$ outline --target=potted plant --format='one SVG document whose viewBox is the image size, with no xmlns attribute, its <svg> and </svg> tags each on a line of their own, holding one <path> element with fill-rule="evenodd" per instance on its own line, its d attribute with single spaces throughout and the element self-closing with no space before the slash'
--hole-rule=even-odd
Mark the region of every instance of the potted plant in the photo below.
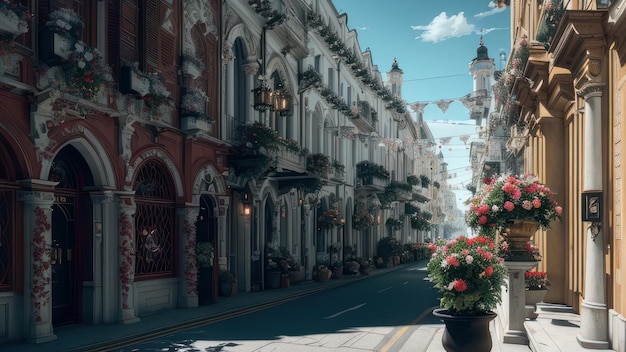
<svg viewBox="0 0 626 352">
<path fill-rule="evenodd" d="M 500 231 L 508 241 L 510 256 L 513 260 L 518 254 L 522 260 L 527 259 L 526 245 L 530 238 L 539 227 L 548 228 L 551 222 L 556 219 L 560 219 L 562 209 L 553 198 L 553 192 L 538 180 L 537 176 L 530 174 L 521 176 L 510 174 L 506 174 L 495 178 L 488 178 L 477 195 L 472 198 L 467 221 L 472 228 L 478 229 L 480 233 L 494 238 L 496 230 Z"/>
<path fill-rule="evenodd" d="M 314 269 L 313 274 L 313 278 L 315 281 L 322 282 L 328 281 L 330 279 L 332 275 L 332 271 L 327 266 L 323 264 L 318 264 Z"/>
<path fill-rule="evenodd" d="M 435 251 L 428 264 L 429 278 L 442 295 L 440 302 L 440 309 L 435 309 L 433 314 L 443 320 L 446 326 L 442 340 L 445 350 L 450 351 L 453 346 L 465 346 L 459 350 L 476 351 L 490 351 L 492 343 L 489 328 L 489 323 L 497 315 L 492 311 L 501 301 L 502 287 L 505 283 L 507 271 L 499 257 L 494 241 L 485 236 L 470 238 L 461 236 L 449 241 L 440 241 L 436 244 L 431 244 L 431 248 Z"/>
<path fill-rule="evenodd" d="M 228 297 L 236 294 L 237 280 L 235 274 L 227 270 L 222 270 L 219 274 L 219 290 L 220 296 Z"/>
<path fill-rule="evenodd" d="M 343 223 L 342 221 L 343 219 L 339 217 L 339 213 L 337 209 L 333 209 L 326 211 L 322 212 L 318 217 L 317 224 L 318 228 L 323 229 L 330 229 L 341 226 Z"/>
<path fill-rule="evenodd" d="M 550 283 L 547 278 L 547 273 L 538 271 L 525 271 L 525 295 L 526 317 L 530 319 L 536 319 L 538 315 L 535 312 L 537 303 L 543 302 L 545 295 L 549 289 Z"/>
</svg>

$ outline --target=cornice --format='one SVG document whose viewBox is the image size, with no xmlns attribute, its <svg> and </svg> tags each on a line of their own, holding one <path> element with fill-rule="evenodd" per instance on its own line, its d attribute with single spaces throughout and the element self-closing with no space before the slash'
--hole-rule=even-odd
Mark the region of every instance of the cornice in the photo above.
<svg viewBox="0 0 626 352">
<path fill-rule="evenodd" d="M 557 43 L 551 49 L 554 55 L 554 65 L 569 69 L 574 77 L 574 86 L 579 87 L 589 82 L 601 82 L 606 74 L 606 36 L 604 27 L 606 23 L 607 10 L 586 11 L 576 10 L 567 10 L 563 18 L 552 43 Z"/>
</svg>

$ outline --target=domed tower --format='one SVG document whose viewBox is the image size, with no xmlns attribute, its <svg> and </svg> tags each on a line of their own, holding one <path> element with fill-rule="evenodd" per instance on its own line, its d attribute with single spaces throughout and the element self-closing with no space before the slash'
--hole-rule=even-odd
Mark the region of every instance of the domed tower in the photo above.
<svg viewBox="0 0 626 352">
<path fill-rule="evenodd" d="M 387 74 L 388 85 L 390 88 L 393 95 L 400 98 L 402 97 L 402 89 L 403 75 L 403 71 L 399 68 L 398 63 L 395 57 L 393 62 L 391 70 Z"/>
<path fill-rule="evenodd" d="M 470 118 L 476 120 L 476 124 L 480 125 L 483 118 L 487 119 L 491 103 L 491 98 L 493 94 L 493 86 L 495 81 L 494 76 L 496 68 L 493 58 L 489 58 L 487 48 L 484 44 L 482 36 L 481 36 L 479 45 L 477 49 L 477 56 L 470 62 L 469 67 L 470 74 L 473 76 L 473 91 L 470 95 L 469 105 L 471 113 Z"/>
</svg>

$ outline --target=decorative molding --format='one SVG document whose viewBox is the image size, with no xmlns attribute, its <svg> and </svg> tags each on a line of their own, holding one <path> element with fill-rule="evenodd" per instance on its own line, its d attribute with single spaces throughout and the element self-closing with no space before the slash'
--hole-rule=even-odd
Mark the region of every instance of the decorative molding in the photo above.
<svg viewBox="0 0 626 352">
<path fill-rule="evenodd" d="M 606 85 L 607 84 L 601 83 L 588 83 L 581 88 L 576 91 L 576 94 L 581 97 L 585 99 L 588 99 L 594 97 L 601 97 L 603 94 L 604 89 Z"/>
</svg>

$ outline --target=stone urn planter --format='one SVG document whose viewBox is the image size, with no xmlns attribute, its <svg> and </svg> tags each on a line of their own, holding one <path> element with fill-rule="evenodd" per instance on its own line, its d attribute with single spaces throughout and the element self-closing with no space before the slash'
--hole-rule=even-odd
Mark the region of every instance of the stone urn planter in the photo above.
<svg viewBox="0 0 626 352">
<path fill-rule="evenodd" d="M 435 309 L 432 314 L 444 321 L 445 327 L 442 339 L 442 343 L 446 352 L 487 352 L 491 351 L 492 345 L 492 338 L 489 327 L 491 321 L 496 317 L 496 313 L 490 313 L 486 315 L 468 316 L 457 316 L 448 314 L 448 309 Z"/>
<path fill-rule="evenodd" d="M 526 289 L 525 292 L 525 304 L 526 318 L 533 320 L 539 316 L 535 312 L 537 303 L 543 302 L 545 296 L 548 290 L 547 289 L 537 290 L 530 290 Z"/>
<path fill-rule="evenodd" d="M 278 271 L 267 271 L 265 275 L 265 288 L 268 289 L 277 289 L 281 287 L 282 274 Z"/>
<path fill-rule="evenodd" d="M 527 220 L 515 220 L 507 226 L 508 231 L 506 233 L 505 238 L 508 243 L 510 255 L 508 256 L 506 260 L 513 261 L 534 261 L 535 259 L 532 253 L 527 248 L 527 243 L 530 242 L 532 237 L 538 229 L 538 222 Z"/>
</svg>

